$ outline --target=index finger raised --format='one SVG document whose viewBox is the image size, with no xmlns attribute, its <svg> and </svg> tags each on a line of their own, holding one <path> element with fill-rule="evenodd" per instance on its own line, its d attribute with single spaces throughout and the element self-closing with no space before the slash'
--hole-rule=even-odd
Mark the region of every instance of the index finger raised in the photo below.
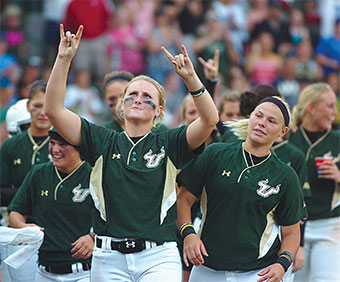
<svg viewBox="0 0 340 282">
<path fill-rule="evenodd" d="M 170 52 L 163 46 L 161 48 L 162 51 L 167 57 L 170 61 L 171 63 L 174 59 L 174 58 Z"/>
<path fill-rule="evenodd" d="M 219 49 L 216 49 L 214 55 L 214 62 L 217 67 L 219 64 L 219 59 L 220 53 Z"/>
<path fill-rule="evenodd" d="M 60 24 L 59 28 L 60 32 L 60 40 L 64 39 L 62 38 L 65 37 L 64 28 L 63 24 Z"/>
</svg>

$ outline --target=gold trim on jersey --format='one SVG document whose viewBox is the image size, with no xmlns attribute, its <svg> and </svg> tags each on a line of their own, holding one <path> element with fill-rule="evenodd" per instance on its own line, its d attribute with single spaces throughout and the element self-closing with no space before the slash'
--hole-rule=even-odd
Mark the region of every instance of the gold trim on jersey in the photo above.
<svg viewBox="0 0 340 282">
<path fill-rule="evenodd" d="M 340 185 L 339 183 L 335 183 L 334 191 L 331 204 L 331 210 L 333 210 L 339 206 L 340 206 Z"/>
<path fill-rule="evenodd" d="M 73 171 L 64 178 L 61 177 L 57 168 L 55 166 L 54 168 L 57 176 L 60 181 L 57 185 L 54 191 L 54 199 L 57 200 L 57 192 L 61 184 L 69 178 L 81 167 L 84 162 L 85 164 L 85 161 L 82 161 Z"/>
<path fill-rule="evenodd" d="M 145 135 L 135 143 L 133 142 L 126 132 L 125 130 L 124 133 L 132 145 L 132 146 L 129 151 L 127 159 L 127 165 L 129 165 L 130 161 L 131 154 L 136 145 L 146 138 L 146 136 L 148 136 L 150 132 Z"/>
<path fill-rule="evenodd" d="M 40 145 L 35 142 L 33 137 L 32 136 L 30 132 L 30 129 L 28 129 L 28 135 L 30 140 L 33 145 L 33 152 L 32 156 L 31 163 L 33 166 L 35 163 L 36 155 L 39 150 L 49 141 L 50 137 L 48 135 L 46 138 Z"/>
<path fill-rule="evenodd" d="M 90 175 L 90 192 L 95 206 L 100 213 L 101 217 L 105 222 L 106 220 L 106 213 L 104 195 L 102 184 L 103 168 L 103 156 L 101 155 L 96 161 L 94 166 Z"/>
<path fill-rule="evenodd" d="M 245 153 L 244 144 L 243 142 L 242 147 L 242 152 L 243 156 L 246 166 L 246 168 L 245 168 L 241 171 L 239 176 L 237 180 L 237 183 L 239 183 L 244 172 L 251 168 L 255 167 L 260 165 L 269 159 L 272 153 L 270 152 L 269 151 L 269 155 L 262 161 L 254 165 L 248 166 L 248 165 Z"/>
<path fill-rule="evenodd" d="M 274 221 L 274 212 L 278 205 L 278 203 L 267 215 L 267 224 L 262 234 L 259 245 L 259 254 L 258 259 L 259 259 L 265 256 L 273 244 L 279 233 L 280 228 L 279 228 L 278 224 Z"/>
<path fill-rule="evenodd" d="M 204 186 L 202 190 L 200 204 L 200 206 L 202 210 L 202 217 L 201 226 L 198 232 L 198 236 L 201 238 L 203 227 L 206 219 L 207 213 L 207 202 L 208 202 L 206 189 L 205 186 Z"/>
<path fill-rule="evenodd" d="M 309 156 L 311 152 L 311 150 L 315 147 L 327 137 L 331 130 L 330 128 L 323 136 L 322 136 L 315 142 L 312 144 L 301 124 L 300 129 L 302 134 L 307 143 L 308 143 L 309 147 L 306 153 L 306 157 L 305 160 L 307 161 L 309 160 Z"/>
<path fill-rule="evenodd" d="M 164 220 L 167 215 L 167 211 L 176 203 L 176 176 L 178 171 L 177 169 L 169 157 L 167 157 L 167 161 L 166 174 L 164 188 L 161 206 L 160 219 L 160 224 L 162 224 Z"/>
</svg>

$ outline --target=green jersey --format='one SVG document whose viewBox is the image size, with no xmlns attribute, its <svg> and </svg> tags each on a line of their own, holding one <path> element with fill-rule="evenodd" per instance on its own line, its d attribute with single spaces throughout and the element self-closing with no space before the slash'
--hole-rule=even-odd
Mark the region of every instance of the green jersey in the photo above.
<svg viewBox="0 0 340 282">
<path fill-rule="evenodd" d="M 120 123 L 115 119 L 111 121 L 105 124 L 104 123 L 104 127 L 112 129 L 118 131 L 116 132 L 120 132 L 124 131 L 124 130 Z M 159 123 L 157 123 L 152 129 L 153 132 L 160 132 L 164 131 L 168 129 L 168 127 L 163 124 Z"/>
<path fill-rule="evenodd" d="M 303 190 L 303 194 L 305 198 L 311 196 L 311 192 L 309 184 L 307 178 L 307 166 L 306 168 L 304 153 L 298 148 L 289 141 L 286 140 L 282 142 L 272 146 L 271 151 L 282 161 L 286 164 L 292 167 L 296 172 L 298 176 Z"/>
<path fill-rule="evenodd" d="M 263 268 L 275 262 L 280 248 L 279 231 L 279 225 L 286 226 L 294 224 L 306 216 L 302 193 L 296 172 L 290 167 L 286 165 L 275 156 L 271 154 L 263 161 L 253 166 L 248 167 L 242 143 L 234 143 L 226 144 L 216 143 L 207 147 L 202 155 L 188 164 L 181 172 L 178 177 L 178 182 L 184 186 L 197 197 L 201 196 L 201 203 L 203 211 L 202 225 L 199 234 L 209 255 L 205 260 L 204 265 L 215 270 L 242 271 L 249 271 Z"/>
<path fill-rule="evenodd" d="M 318 178 L 315 160 L 316 157 L 332 157 L 333 161 L 337 164 L 338 168 L 340 167 L 340 131 L 336 130 L 331 130 L 327 132 L 312 144 L 307 135 L 301 125 L 296 132 L 291 132 L 290 141 L 304 152 L 307 165 L 308 176 L 308 180 L 311 190 L 312 197 L 306 199 L 306 201 L 309 219 L 318 219 L 336 217 L 340 216 L 340 193 L 339 186 L 333 180 Z"/>
<path fill-rule="evenodd" d="M 89 189 L 89 180 L 91 169 L 88 163 L 84 162 L 71 173 L 63 179 L 51 161 L 44 164 L 34 166 L 27 175 L 11 203 L 8 208 L 9 211 L 16 211 L 23 215 L 30 215 L 38 226 L 44 227 L 44 240 L 39 250 L 39 263 L 46 265 L 52 265 L 71 264 L 77 262 L 83 262 L 90 263 L 91 259 L 82 260 L 72 257 L 71 249 L 74 247 L 70 245 L 80 237 L 89 233 L 91 226 L 91 218 L 93 203 Z"/>
<path fill-rule="evenodd" d="M 176 241 L 176 195 L 175 182 L 177 171 L 195 156 L 189 149 L 186 138 L 186 132 L 187 126 L 160 132 L 151 132 L 142 137 L 138 142 L 134 143 L 125 132 L 118 132 L 92 124 L 82 118 L 82 139 L 80 150 L 83 158 L 93 166 L 90 188 L 98 212 L 94 221 L 94 230 L 96 234 L 121 238 L 141 238 L 161 243 L 165 241 Z"/>
<path fill-rule="evenodd" d="M 48 145 L 49 137 L 47 137 L 41 144 L 37 144 L 30 133 L 30 130 L 25 130 L 25 131 L 9 139 L 5 140 L 1 147 L 0 154 L 0 161 L 1 167 L 0 182 L 2 187 L 14 187 L 18 188 L 21 184 L 27 173 L 31 168 L 34 164 L 40 164 L 51 160 L 48 151 Z"/>
</svg>

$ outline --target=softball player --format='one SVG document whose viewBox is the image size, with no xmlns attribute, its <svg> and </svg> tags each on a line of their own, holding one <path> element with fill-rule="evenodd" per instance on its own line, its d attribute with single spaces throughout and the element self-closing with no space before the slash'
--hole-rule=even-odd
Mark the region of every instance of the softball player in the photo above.
<svg viewBox="0 0 340 282">
<path fill-rule="evenodd" d="M 306 199 L 307 208 L 309 216 L 306 224 L 305 235 L 305 253 L 306 259 L 305 266 L 299 271 L 295 275 L 294 281 L 338 281 L 340 276 L 340 195 L 339 191 L 340 175 L 339 166 L 340 168 L 340 135 L 339 131 L 332 130 L 332 122 L 337 113 L 336 104 L 336 95 L 328 84 L 322 83 L 316 83 L 308 86 L 300 93 L 298 103 L 293 109 L 293 120 L 298 127 L 297 131 L 292 133 L 289 140 L 304 152 L 308 173 L 308 181 L 311 189 L 312 197 Z M 327 161 L 324 165 L 320 167 L 320 172 L 317 171 L 315 161 L 316 157 L 330 157 L 333 161 Z"/>
<path fill-rule="evenodd" d="M 242 120 L 234 124 L 236 132 L 246 138 L 245 143 L 219 144 L 219 143 L 208 146 L 203 154 L 188 164 L 179 174 L 178 181 L 183 186 L 179 189 L 177 202 L 178 212 L 178 225 L 184 240 L 184 261 L 189 260 L 195 265 L 191 273 L 189 281 L 229 281 L 233 282 L 260 281 L 276 282 L 280 281 L 292 262 L 299 245 L 299 221 L 306 216 L 303 199 L 298 178 L 294 170 L 270 153 L 270 149 L 275 140 L 287 132 L 289 123 L 289 109 L 279 98 L 270 97 L 261 101 L 251 115 L 249 120 Z M 190 221 L 190 205 L 201 195 L 201 204 L 203 208 L 203 221 L 200 233 L 200 239 L 196 236 Z"/>
<path fill-rule="evenodd" d="M 49 151 L 52 157 L 52 162 L 34 166 L 26 176 L 16 195 L 8 208 L 10 212 L 9 219 L 12 227 L 20 228 L 33 225 L 25 223 L 27 216 L 32 216 L 36 225 L 44 231 L 44 240 L 39 250 L 39 268 L 34 281 L 90 281 L 91 255 L 94 247 L 93 238 L 89 235 L 91 226 L 91 218 L 93 203 L 89 189 L 89 181 L 91 168 L 89 164 L 81 160 L 79 152 L 58 134 L 54 129 L 50 131 Z"/>
<path fill-rule="evenodd" d="M 124 91 L 124 96 L 121 101 L 124 117 L 124 132 L 117 132 L 90 123 L 64 108 L 63 103 L 65 92 L 66 79 L 71 61 L 76 52 L 81 37 L 83 26 L 79 27 L 76 35 L 65 33 L 61 24 L 60 29 L 61 40 L 57 58 L 48 83 L 45 110 L 56 128 L 70 143 L 80 147 L 81 155 L 93 166 L 90 189 L 97 209 L 94 222 L 94 230 L 97 235 L 93 256 L 91 277 L 93 281 L 110 281 L 114 280 L 135 281 L 181 281 L 181 264 L 176 242 L 176 214 L 175 205 L 176 199 L 175 180 L 177 170 L 194 157 L 193 150 L 197 149 L 201 150 L 201 145 L 213 129 L 218 119 L 217 110 L 209 94 L 204 88 L 195 71 L 184 46 L 182 46 L 183 53 L 174 57 L 164 48 L 162 49 L 195 98 L 200 117 L 191 125 L 156 133 L 151 131 L 154 119 L 161 116 L 165 103 L 164 89 L 154 80 L 146 76 L 137 76 L 128 83 Z"/>
<path fill-rule="evenodd" d="M 51 124 L 43 111 L 45 97 L 46 81 L 35 81 L 31 86 L 27 104 L 27 108 L 31 116 L 31 121 L 30 128 L 5 141 L 2 145 L 0 151 L 0 158 L 1 176 L 0 178 L 1 206 L 8 206 L 18 189 L 27 173 L 33 165 L 44 163 L 50 160 L 48 149 L 48 131 L 51 126 Z M 20 281 L 33 281 L 37 268 L 37 255 L 35 255 L 19 269 L 15 269 L 2 263 L 2 271 L 3 281 L 13 282 Z M 1 258 L 3 259 L 22 247 L 20 246 L 3 246 L 1 249 Z"/>
</svg>

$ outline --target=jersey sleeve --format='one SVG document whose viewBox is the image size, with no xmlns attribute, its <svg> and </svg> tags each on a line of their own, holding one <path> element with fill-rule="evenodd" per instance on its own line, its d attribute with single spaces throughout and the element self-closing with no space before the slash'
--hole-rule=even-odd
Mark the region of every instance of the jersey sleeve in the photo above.
<svg viewBox="0 0 340 282">
<path fill-rule="evenodd" d="M 179 186 L 184 186 L 193 194 L 198 197 L 202 194 L 203 185 L 204 187 L 208 169 L 210 146 L 204 151 L 204 153 L 199 156 L 195 159 L 189 162 L 180 172 L 177 177 L 177 182 Z"/>
<path fill-rule="evenodd" d="M 93 124 L 82 118 L 81 119 L 81 144 L 79 148 L 80 153 L 83 159 L 89 162 L 92 167 L 95 163 L 98 157 L 102 154 L 103 144 L 107 143 L 115 132 L 107 128 Z"/>
<path fill-rule="evenodd" d="M 275 215 L 279 225 L 285 226 L 292 225 L 298 222 L 302 219 L 307 217 L 306 206 L 303 197 L 302 191 L 300 188 L 300 182 L 297 175 L 293 169 L 289 169 L 291 170 L 286 173 L 290 176 L 288 177 L 285 183 L 286 187 L 285 192 L 280 200 L 280 202 Z"/>
<path fill-rule="evenodd" d="M 199 154 L 203 152 L 204 148 L 204 143 L 193 151 L 190 150 L 186 137 L 186 133 L 188 126 L 181 126 L 183 127 L 171 129 L 167 131 L 168 145 L 169 155 L 172 161 L 173 161 L 177 168 L 181 168 L 187 163 L 194 158 Z"/>
<path fill-rule="evenodd" d="M 10 175 L 10 166 L 11 168 L 10 161 L 10 155 L 11 150 L 9 147 L 8 138 L 8 140 L 4 141 L 4 142 L 1 147 L 0 152 L 0 190 L 2 186 L 3 187 L 9 187 L 11 186 Z"/>
<path fill-rule="evenodd" d="M 18 190 L 13 199 L 8 207 L 8 212 L 15 211 L 20 213 L 20 214 L 29 216 L 32 215 L 32 196 L 35 185 L 34 180 L 34 168 L 32 168 L 27 174 Z"/>
</svg>

